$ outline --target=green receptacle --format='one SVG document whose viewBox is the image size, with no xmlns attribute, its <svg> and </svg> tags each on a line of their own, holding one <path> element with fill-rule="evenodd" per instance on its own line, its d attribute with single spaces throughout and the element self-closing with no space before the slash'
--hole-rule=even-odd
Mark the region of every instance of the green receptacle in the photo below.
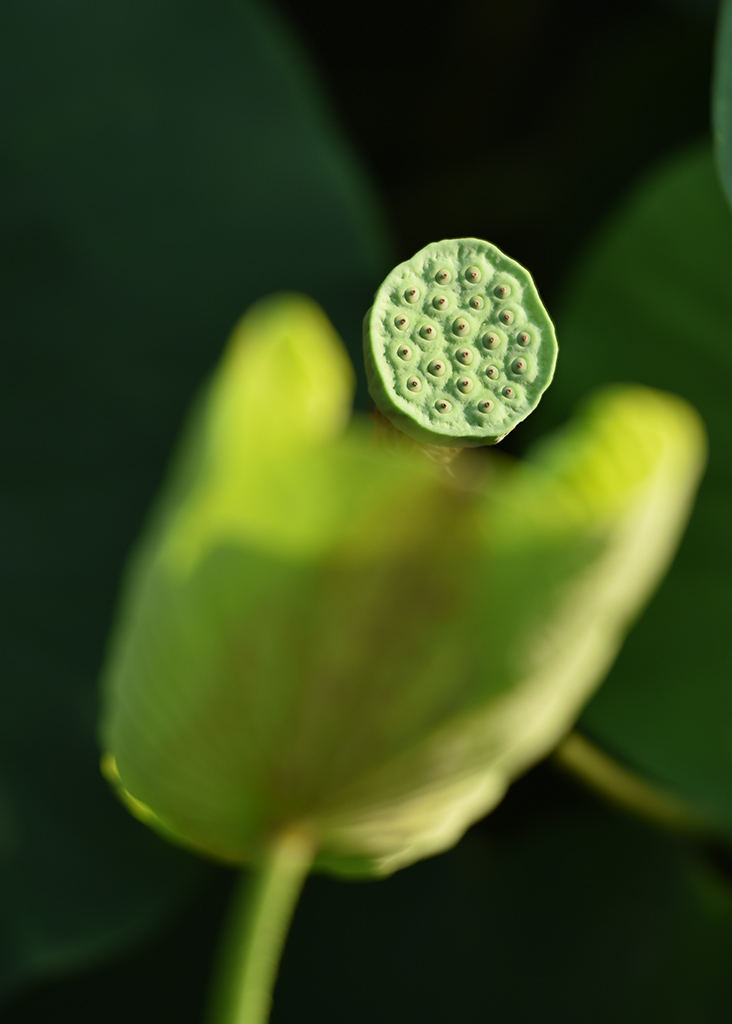
<svg viewBox="0 0 732 1024">
<path fill-rule="evenodd" d="M 459 447 L 495 444 L 533 411 L 552 379 L 557 356 L 557 343 L 553 326 L 528 271 L 485 240 L 466 238 L 434 242 L 394 269 L 379 288 L 364 323 L 364 349 L 370 392 L 378 408 L 395 426 L 421 442 Z"/>
</svg>

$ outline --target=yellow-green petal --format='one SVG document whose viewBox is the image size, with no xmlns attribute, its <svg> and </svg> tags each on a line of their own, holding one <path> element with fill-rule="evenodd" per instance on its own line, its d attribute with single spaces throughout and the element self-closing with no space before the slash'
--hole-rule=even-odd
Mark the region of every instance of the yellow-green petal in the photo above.
<svg viewBox="0 0 732 1024">
<path fill-rule="evenodd" d="M 384 451 L 360 421 L 338 434 L 336 416 L 321 409 L 332 393 L 308 374 L 309 352 L 335 345 L 326 320 L 298 345 L 301 304 L 289 301 L 262 320 L 246 319 L 191 425 L 169 492 L 133 562 L 106 672 L 103 743 L 115 759 L 122 788 L 155 816 L 149 820 L 205 853 L 234 862 L 247 862 L 276 831 L 304 822 L 317 838 L 320 867 L 346 873 L 387 872 L 449 845 L 500 799 L 510 781 L 560 740 L 611 661 L 632 619 L 668 562 L 681 530 L 703 459 L 703 435 L 696 415 L 682 401 L 645 389 L 620 389 L 600 395 L 586 414 L 524 464 L 510 466 L 478 458 L 446 475 L 414 449 Z M 253 380 L 293 344 L 303 357 L 292 375 L 300 409 L 316 408 L 320 423 L 290 439 L 294 427 L 269 431 L 266 405 L 255 418 L 239 411 L 238 397 L 252 394 Z"/>
</svg>

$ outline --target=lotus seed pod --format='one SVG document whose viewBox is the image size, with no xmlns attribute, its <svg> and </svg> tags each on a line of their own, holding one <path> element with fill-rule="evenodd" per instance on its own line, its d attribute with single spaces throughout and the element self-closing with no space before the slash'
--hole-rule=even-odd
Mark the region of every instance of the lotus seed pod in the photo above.
<svg viewBox="0 0 732 1024">
<path fill-rule="evenodd" d="M 495 444 L 533 411 L 552 379 L 558 354 L 554 329 L 529 272 L 490 243 L 478 239 L 466 238 L 432 243 L 393 270 L 380 287 L 364 323 L 364 351 L 370 393 L 380 411 L 398 428 L 422 443 L 467 447 Z M 408 362 L 403 355 L 405 339 L 413 356 Z M 462 368 L 471 365 L 470 378 L 464 377 Z"/>
</svg>

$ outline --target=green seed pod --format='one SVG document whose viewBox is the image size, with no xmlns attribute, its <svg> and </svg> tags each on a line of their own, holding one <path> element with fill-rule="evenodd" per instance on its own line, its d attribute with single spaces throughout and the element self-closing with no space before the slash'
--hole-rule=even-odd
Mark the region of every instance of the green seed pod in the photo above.
<svg viewBox="0 0 732 1024">
<path fill-rule="evenodd" d="M 432 243 L 393 270 L 380 287 L 364 324 L 364 350 L 370 392 L 380 411 L 398 428 L 423 443 L 463 447 L 495 444 L 533 411 L 552 379 L 557 357 L 556 333 L 528 272 L 490 243 L 478 239 L 466 238 Z M 462 340 L 471 347 L 472 403 L 454 402 L 455 390 L 463 391 L 455 358 L 465 367 L 466 360 L 455 354 L 454 341 Z M 415 362 L 408 368 L 396 345 L 406 333 L 414 350 Z M 493 387 L 491 382 L 514 378 L 520 374 L 522 389 Z M 418 389 L 409 387 L 406 380 L 418 368 L 425 376 L 425 384 Z M 447 368 L 447 372 L 437 376 L 429 367 L 436 361 Z M 416 291 L 422 299 L 420 306 L 412 297 Z"/>
</svg>

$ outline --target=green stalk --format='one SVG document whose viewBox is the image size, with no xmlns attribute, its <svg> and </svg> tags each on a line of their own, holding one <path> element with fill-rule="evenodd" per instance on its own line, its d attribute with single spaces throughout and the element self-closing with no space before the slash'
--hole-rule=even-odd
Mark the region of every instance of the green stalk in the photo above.
<svg viewBox="0 0 732 1024">
<path fill-rule="evenodd" d="M 220 966 L 213 994 L 210 1019 L 211 1024 L 267 1024 L 279 963 L 294 910 L 312 862 L 315 850 L 311 838 L 304 829 L 292 829 L 277 835 L 260 863 L 250 871 L 244 883 L 235 894 L 228 926 L 224 936 Z"/>
<path fill-rule="evenodd" d="M 710 823 L 699 815 L 680 798 L 656 784 L 642 778 L 610 757 L 575 731 L 567 736 L 554 753 L 554 758 L 558 765 L 573 774 L 612 803 L 639 817 L 651 820 L 664 827 L 696 835 L 708 835 L 711 831 Z"/>
</svg>

